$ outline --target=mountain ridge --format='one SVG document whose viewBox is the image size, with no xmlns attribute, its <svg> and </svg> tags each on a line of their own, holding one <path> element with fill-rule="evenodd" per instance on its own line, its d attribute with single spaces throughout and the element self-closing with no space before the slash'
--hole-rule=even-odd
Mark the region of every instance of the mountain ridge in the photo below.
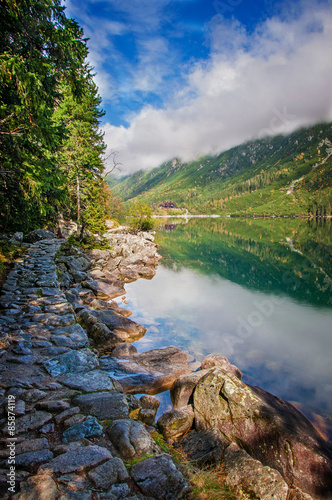
<svg viewBox="0 0 332 500">
<path fill-rule="evenodd" d="M 186 208 L 192 213 L 244 215 L 305 215 L 324 216 L 332 214 L 332 122 L 301 129 L 286 136 L 282 135 L 250 141 L 230 149 L 216 156 L 205 156 L 190 162 L 182 162 L 176 158 L 149 171 L 139 171 L 120 179 L 109 179 L 113 193 L 120 195 L 126 201 L 140 200 L 150 204 L 159 204 L 166 200 L 171 200 L 180 208 Z"/>
</svg>

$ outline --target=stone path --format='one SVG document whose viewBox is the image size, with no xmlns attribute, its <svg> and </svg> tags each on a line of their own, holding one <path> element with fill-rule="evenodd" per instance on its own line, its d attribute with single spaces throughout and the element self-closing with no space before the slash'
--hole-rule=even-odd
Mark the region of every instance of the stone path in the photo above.
<svg viewBox="0 0 332 500">
<path fill-rule="evenodd" d="M 2 432 L 0 458 L 0 498 L 20 500 L 111 499 L 179 499 L 185 497 L 189 484 L 169 455 L 164 454 L 152 438 L 143 422 L 129 418 L 134 414 L 150 415 L 156 402 L 146 397 L 139 400 L 130 394 L 123 394 L 117 382 L 100 367 L 97 353 L 90 348 L 87 333 L 77 322 L 75 311 L 60 287 L 55 257 L 64 240 L 48 239 L 32 244 L 23 258 L 19 259 L 4 284 L 0 301 L 2 308 L 0 316 L 0 413 Z M 144 460 L 131 466 L 130 461 L 147 456 Z"/>
</svg>

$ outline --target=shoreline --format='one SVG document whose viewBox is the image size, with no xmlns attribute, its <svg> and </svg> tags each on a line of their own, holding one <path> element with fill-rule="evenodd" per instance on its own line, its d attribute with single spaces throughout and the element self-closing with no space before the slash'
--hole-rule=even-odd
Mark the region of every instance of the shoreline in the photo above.
<svg viewBox="0 0 332 500">
<path fill-rule="evenodd" d="M 272 484 L 277 498 L 295 500 L 302 487 L 305 500 L 320 498 L 315 492 L 316 478 L 325 478 L 324 498 L 332 498 L 328 477 L 332 469 L 332 451 L 306 418 L 291 405 L 259 389 L 251 388 L 241 381 L 242 373 L 225 358 L 211 354 L 204 359 L 198 372 L 191 372 L 184 351 L 171 347 L 138 353 L 133 343 L 145 334 L 144 327 L 130 320 L 127 310 L 122 310 L 111 300 L 124 294 L 124 285 L 141 277 L 151 279 L 155 274 L 159 258 L 152 234 L 133 235 L 109 230 L 106 234 L 113 250 L 83 250 L 65 247 L 64 240 L 44 239 L 31 245 L 25 258 L 20 259 L 7 279 L 1 302 L 7 314 L 1 316 L 7 330 L 7 349 L 1 350 L 1 362 L 5 368 L 0 383 L 4 403 L 15 400 L 18 437 L 17 470 L 23 493 L 17 495 L 17 500 L 24 500 L 26 494 L 42 484 L 54 489 L 54 500 L 69 491 L 63 475 L 83 470 L 86 482 L 85 491 L 98 491 L 99 499 L 108 498 L 120 487 L 127 492 L 122 498 L 150 498 L 171 498 L 160 494 L 160 476 L 154 493 L 145 488 L 150 478 L 150 467 L 166 476 L 166 487 L 175 487 L 171 499 L 189 496 L 190 484 L 187 477 L 161 445 L 152 438 L 158 429 L 168 446 L 180 446 L 198 467 L 209 464 L 218 468 L 223 463 L 226 483 L 236 491 L 247 488 L 259 498 L 271 498 L 260 494 L 264 484 Z M 154 422 L 159 404 L 152 395 L 170 389 L 173 408 Z M 263 453 L 256 441 L 264 428 L 273 431 L 272 445 L 276 452 Z M 105 470 L 114 469 L 116 459 L 118 470 L 116 480 L 104 483 Z M 295 464 L 291 472 L 284 449 L 286 441 L 290 444 Z M 313 475 L 312 468 L 317 459 L 326 472 Z M 143 460 L 125 470 L 124 463 L 143 456 Z M 246 424 L 243 428 L 233 424 L 235 417 Z M 78 478 L 71 477 L 71 485 L 79 488 Z M 289 434 L 289 423 L 299 430 Z M 203 449 L 196 450 L 198 442 L 204 443 Z M 29 444 L 22 449 L 21 437 Z M 134 394 L 145 394 L 139 401 Z M 265 435 L 266 447 L 271 440 Z M 175 466 L 176 480 L 171 474 Z M 248 485 L 250 473 L 254 480 Z M 113 378 L 110 372 L 120 375 Z"/>
</svg>

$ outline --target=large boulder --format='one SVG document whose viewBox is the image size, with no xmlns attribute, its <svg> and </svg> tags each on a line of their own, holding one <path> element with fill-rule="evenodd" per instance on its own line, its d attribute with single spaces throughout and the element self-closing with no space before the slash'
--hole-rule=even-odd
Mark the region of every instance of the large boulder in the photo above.
<svg viewBox="0 0 332 500">
<path fill-rule="evenodd" d="M 260 389 L 246 385 L 235 376 L 217 367 L 210 370 L 198 383 L 194 392 L 195 425 L 197 431 L 206 430 L 211 428 L 220 430 L 227 439 L 232 442 L 242 443 L 243 448 L 254 458 L 260 461 L 263 465 L 271 467 L 279 471 L 288 484 L 292 484 L 317 499 L 332 499 L 332 447 L 323 438 L 308 420 L 292 405 Z"/>
</svg>

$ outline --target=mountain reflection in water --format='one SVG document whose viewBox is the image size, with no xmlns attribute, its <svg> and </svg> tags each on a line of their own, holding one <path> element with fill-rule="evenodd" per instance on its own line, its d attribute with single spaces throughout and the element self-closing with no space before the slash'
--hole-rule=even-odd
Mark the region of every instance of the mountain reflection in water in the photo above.
<svg viewBox="0 0 332 500">
<path fill-rule="evenodd" d="M 330 221 L 321 224 L 295 219 L 208 219 L 204 220 L 190 220 L 188 224 L 179 224 L 170 232 L 158 231 L 157 238 L 162 256 L 156 276 L 151 281 L 139 280 L 126 286 L 129 309 L 133 311 L 131 318 L 149 328 L 146 335 L 134 345 L 140 351 L 174 345 L 189 352 L 194 370 L 208 353 L 216 353 L 227 357 L 243 371 L 245 382 L 260 387 L 295 404 L 317 424 L 324 433 L 332 438 L 332 297 L 332 238 Z"/>
</svg>

